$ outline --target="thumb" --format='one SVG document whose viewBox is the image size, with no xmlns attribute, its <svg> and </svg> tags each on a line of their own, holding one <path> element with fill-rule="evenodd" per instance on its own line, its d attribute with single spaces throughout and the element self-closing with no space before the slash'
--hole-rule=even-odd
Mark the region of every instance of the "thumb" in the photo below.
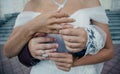
<svg viewBox="0 0 120 74">
<path fill-rule="evenodd" d="M 46 33 L 42 33 L 38 32 L 39 33 L 35 33 L 34 36 L 35 37 L 47 36 L 46 35 Z"/>
</svg>

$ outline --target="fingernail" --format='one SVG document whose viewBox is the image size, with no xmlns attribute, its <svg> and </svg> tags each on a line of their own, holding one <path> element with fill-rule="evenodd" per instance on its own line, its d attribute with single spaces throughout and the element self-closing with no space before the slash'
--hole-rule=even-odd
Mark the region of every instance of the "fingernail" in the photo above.
<svg viewBox="0 0 120 74">
<path fill-rule="evenodd" d="M 73 19 L 74 22 L 77 20 Z"/>
<path fill-rule="evenodd" d="M 56 48 L 57 47 L 60 45 L 56 44 Z"/>
<path fill-rule="evenodd" d="M 56 51 L 58 49 L 53 49 L 51 50 Z"/>
<path fill-rule="evenodd" d="M 71 18 L 74 23 L 76 20 L 72 18 Z"/>
<path fill-rule="evenodd" d="M 55 41 L 56 39 L 55 38 L 51 38 L 51 41 Z"/>
</svg>

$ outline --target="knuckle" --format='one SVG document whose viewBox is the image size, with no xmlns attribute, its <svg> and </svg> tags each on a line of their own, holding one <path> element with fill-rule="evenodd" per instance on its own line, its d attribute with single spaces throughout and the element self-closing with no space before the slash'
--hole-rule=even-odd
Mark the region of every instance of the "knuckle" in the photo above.
<svg viewBox="0 0 120 74">
<path fill-rule="evenodd" d="M 63 16 L 68 17 L 69 15 L 65 13 L 63 13 Z"/>
<path fill-rule="evenodd" d="M 74 61 L 70 58 L 68 62 L 70 63 L 71 66 L 71 63 Z"/>
<path fill-rule="evenodd" d="M 59 61 L 59 59 L 57 58 L 55 59 L 53 60 L 55 61 Z M 53 56 L 53 55 L 52 54 L 52 56 Z"/>
<path fill-rule="evenodd" d="M 81 36 L 78 40 L 77 38 L 77 42 L 81 43 Z"/>
<path fill-rule="evenodd" d="M 53 13 L 49 13 L 48 16 L 48 18 L 52 18 L 56 15 Z"/>
<path fill-rule="evenodd" d="M 47 38 L 44 40 L 48 42 L 51 41 L 53 40 L 50 38 Z"/>
<path fill-rule="evenodd" d="M 55 19 L 56 18 L 52 18 L 48 20 L 48 24 L 50 24 L 54 23 Z"/>
<path fill-rule="evenodd" d="M 72 39 L 70 38 L 68 38 L 68 40 L 70 43 Z"/>
<path fill-rule="evenodd" d="M 44 38 L 40 38 L 38 39 L 43 41 L 43 42 L 47 40 Z"/>
<path fill-rule="evenodd" d="M 42 46 L 43 49 L 46 49 L 47 47 L 46 43 L 45 45 L 44 43 Z"/>
<path fill-rule="evenodd" d="M 46 33 L 51 33 L 51 31 L 49 30 L 47 30 Z"/>
<path fill-rule="evenodd" d="M 56 44 L 52 44 L 51 47 L 52 48 L 56 48 Z"/>
<path fill-rule="evenodd" d="M 69 68 L 71 67 L 71 64 L 67 64 L 66 67 Z"/>
<path fill-rule="evenodd" d="M 33 38 L 28 42 L 31 44 L 33 44 L 35 42 L 35 38 Z"/>
<path fill-rule="evenodd" d="M 54 46 L 50 44 L 47 44 L 46 47 L 48 49 L 52 48 Z"/>
<path fill-rule="evenodd" d="M 69 44 L 68 43 L 68 47 L 73 48 L 74 46 L 75 45 Z"/>
</svg>

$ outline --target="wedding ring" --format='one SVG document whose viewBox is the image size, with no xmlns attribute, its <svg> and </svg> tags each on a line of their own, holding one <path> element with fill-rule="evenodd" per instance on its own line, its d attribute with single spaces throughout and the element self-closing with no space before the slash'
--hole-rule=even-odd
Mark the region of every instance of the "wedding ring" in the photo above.
<svg viewBox="0 0 120 74">
<path fill-rule="evenodd" d="M 41 54 L 42 59 L 46 59 L 48 56 L 48 54 L 46 54 L 46 50 L 42 50 L 41 52 L 42 56 Z"/>
<path fill-rule="evenodd" d="M 42 54 L 42 59 L 46 59 L 48 56 L 48 54 Z"/>
</svg>

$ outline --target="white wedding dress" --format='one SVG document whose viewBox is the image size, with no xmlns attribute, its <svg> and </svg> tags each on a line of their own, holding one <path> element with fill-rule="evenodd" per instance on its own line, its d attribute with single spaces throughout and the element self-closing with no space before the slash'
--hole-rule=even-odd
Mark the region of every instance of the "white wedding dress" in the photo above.
<svg viewBox="0 0 120 74">
<path fill-rule="evenodd" d="M 96 7 L 81 9 L 73 13 L 70 17 L 76 20 L 74 23 L 72 23 L 75 28 L 78 27 L 84 27 L 85 29 L 89 28 L 94 30 L 96 32 L 97 40 L 95 40 L 96 42 L 96 46 L 98 46 L 97 49 L 93 49 L 88 46 L 87 45 L 88 49 L 87 49 L 85 54 L 87 55 L 88 54 L 95 54 L 101 49 L 104 47 L 105 39 L 104 40 L 105 36 L 104 38 L 102 37 L 106 35 L 101 30 L 101 29 L 95 26 L 92 27 L 90 26 L 91 22 L 90 24 L 90 19 L 94 20 L 101 23 L 108 24 L 108 19 L 106 15 L 105 10 L 100 6 L 97 7 Z M 57 68 L 54 62 L 55 61 L 48 60 L 40 61 L 39 63 L 32 67 L 30 74 L 100 74 L 102 70 L 103 66 L 104 63 L 93 64 L 89 65 L 82 66 L 72 67 L 70 71 L 68 72 L 63 71 Z M 33 19 L 37 16 L 43 13 L 28 11 L 23 11 L 25 12 L 21 12 L 18 16 L 16 20 L 16 22 L 14 28 L 18 26 L 23 25 L 29 21 Z M 64 43 L 62 39 L 59 35 L 54 34 L 50 34 L 47 36 L 52 36 L 56 38 L 57 38 L 58 42 L 59 44 L 60 42 L 60 48 L 57 50 L 60 52 L 66 52 L 66 50 Z M 62 47 L 62 49 L 64 48 L 65 50 L 61 50 Z"/>
</svg>

